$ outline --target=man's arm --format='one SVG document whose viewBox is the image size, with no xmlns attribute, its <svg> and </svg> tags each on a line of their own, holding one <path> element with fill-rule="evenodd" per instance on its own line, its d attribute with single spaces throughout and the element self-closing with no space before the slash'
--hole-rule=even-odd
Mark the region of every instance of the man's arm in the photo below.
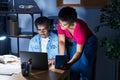
<svg viewBox="0 0 120 80">
<path fill-rule="evenodd" d="M 33 41 L 31 39 L 29 43 L 28 51 L 34 51 L 33 46 Z"/>
<path fill-rule="evenodd" d="M 32 48 L 32 44 L 31 39 L 29 43 L 28 51 L 33 51 Z"/>
</svg>

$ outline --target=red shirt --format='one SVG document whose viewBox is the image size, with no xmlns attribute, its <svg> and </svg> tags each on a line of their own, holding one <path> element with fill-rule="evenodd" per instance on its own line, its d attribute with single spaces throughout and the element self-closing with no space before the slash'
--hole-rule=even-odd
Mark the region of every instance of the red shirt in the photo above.
<svg viewBox="0 0 120 80">
<path fill-rule="evenodd" d="M 63 30 L 61 28 L 59 20 L 58 23 L 58 34 L 64 34 L 69 38 L 75 41 L 75 43 L 76 41 L 78 45 L 79 44 L 84 45 L 88 37 L 92 34 L 91 30 L 90 30 L 85 22 L 79 19 L 77 19 L 75 29 L 74 27 L 73 35 L 71 35 L 71 33 L 67 30 L 69 29 Z"/>
</svg>

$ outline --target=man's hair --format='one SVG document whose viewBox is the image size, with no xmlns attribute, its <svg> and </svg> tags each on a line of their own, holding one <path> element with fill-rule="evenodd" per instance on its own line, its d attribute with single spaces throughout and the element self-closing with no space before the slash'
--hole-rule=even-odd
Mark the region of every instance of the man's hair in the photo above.
<svg viewBox="0 0 120 80">
<path fill-rule="evenodd" d="M 60 20 L 68 22 L 73 23 L 76 21 L 77 17 L 77 13 L 75 9 L 71 7 L 64 7 L 59 11 L 58 16 Z"/>
<path fill-rule="evenodd" d="M 44 24 L 48 26 L 50 26 L 50 21 L 47 17 L 43 16 L 39 17 L 35 20 L 35 25 L 37 30 L 38 29 L 38 25 L 43 25 Z"/>
</svg>

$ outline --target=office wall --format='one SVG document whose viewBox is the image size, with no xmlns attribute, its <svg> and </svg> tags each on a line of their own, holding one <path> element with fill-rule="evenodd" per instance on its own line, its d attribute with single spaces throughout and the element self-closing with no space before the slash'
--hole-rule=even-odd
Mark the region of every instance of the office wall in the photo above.
<svg viewBox="0 0 120 80">
<path fill-rule="evenodd" d="M 97 56 L 96 71 L 96 80 L 115 80 L 114 77 L 115 79 L 114 71 L 115 73 L 114 68 L 115 70 L 114 61 L 109 60 L 105 58 L 105 53 L 104 48 L 99 48 L 98 51 Z M 76 8 L 78 15 L 78 17 L 84 20 L 88 25 L 90 29 L 94 32 L 95 25 L 96 27 L 99 23 L 99 17 L 100 13 L 99 8 L 90 8 L 78 7 L 80 8 Z M 56 7 L 56 0 L 34 0 L 39 7 L 42 11 L 44 16 L 57 16 L 58 12 L 61 9 L 58 7 Z M 32 24 L 30 23 L 31 19 L 30 15 L 26 14 L 22 15 L 19 15 L 19 26 L 23 32 L 26 31 L 31 31 L 31 26 Z M 20 50 L 27 50 L 28 48 L 29 40 L 27 39 L 20 39 Z M 110 31 L 111 34 L 108 33 L 110 32 L 107 32 L 103 30 L 103 31 L 100 32 L 95 35 L 97 36 L 99 40 L 106 34 L 107 36 L 107 34 L 111 35 L 113 33 Z M 14 41 L 16 41 L 16 39 L 12 39 L 11 42 L 12 40 L 12 52 L 17 52 L 16 49 L 17 46 L 16 45 Z M 35 15 L 35 19 L 40 15 L 35 14 L 34 17 Z M 28 43 L 25 43 L 26 42 Z"/>
</svg>

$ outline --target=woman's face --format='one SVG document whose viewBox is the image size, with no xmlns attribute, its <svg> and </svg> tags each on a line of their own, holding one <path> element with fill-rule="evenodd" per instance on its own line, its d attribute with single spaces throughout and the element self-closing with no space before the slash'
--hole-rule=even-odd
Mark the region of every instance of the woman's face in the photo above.
<svg viewBox="0 0 120 80">
<path fill-rule="evenodd" d="M 70 27 L 70 23 L 65 21 L 59 20 L 60 22 L 61 29 L 64 30 L 68 29 Z"/>
</svg>

